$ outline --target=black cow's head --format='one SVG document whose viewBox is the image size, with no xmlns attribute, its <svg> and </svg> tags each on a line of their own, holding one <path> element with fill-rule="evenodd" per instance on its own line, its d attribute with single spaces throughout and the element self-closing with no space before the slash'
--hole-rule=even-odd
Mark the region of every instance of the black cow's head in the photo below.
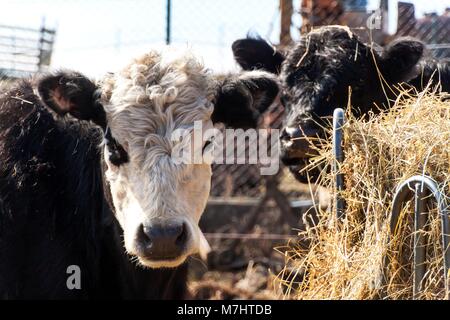
<svg viewBox="0 0 450 320">
<path fill-rule="evenodd" d="M 287 113 L 281 136 L 283 162 L 295 173 L 301 169 L 314 152 L 311 144 L 317 136 L 323 139 L 325 132 L 324 127 L 329 121 L 335 108 L 340 107 L 344 108 L 350 103 L 356 116 L 365 114 L 370 110 L 377 110 L 376 105 L 381 108 L 387 106 L 387 98 L 392 96 L 391 86 L 410 79 L 417 73 L 416 66 L 422 55 L 425 46 L 417 40 L 405 38 L 394 41 L 380 52 L 363 43 L 347 28 L 336 26 L 330 26 L 314 30 L 305 36 L 284 56 L 263 40 L 259 39 L 244 39 L 236 41 L 232 46 L 236 61 L 246 70 L 263 69 L 279 74 L 283 87 L 281 99 Z M 296 175 L 299 180 L 303 180 L 304 176 Z"/>
<path fill-rule="evenodd" d="M 179 266 L 190 255 L 204 248 L 207 244 L 198 224 L 206 204 L 210 189 L 211 165 L 207 161 L 193 162 L 176 162 L 171 153 L 184 144 L 184 140 L 173 139 L 175 132 L 180 129 L 186 132 L 186 139 L 195 134 L 194 123 L 201 122 L 206 129 L 218 121 L 234 127 L 251 127 L 256 125 L 257 115 L 269 106 L 278 94 L 277 78 L 272 74 L 261 71 L 244 72 L 235 75 L 215 76 L 189 53 L 173 55 L 152 51 L 133 62 L 120 72 L 108 75 L 98 86 L 81 74 L 72 72 L 61 72 L 42 78 L 38 85 L 38 91 L 42 101 L 49 107 L 61 115 L 69 114 L 77 120 L 88 120 L 102 129 L 105 134 L 103 158 L 106 168 L 105 177 L 111 196 L 115 216 L 123 229 L 124 244 L 128 253 L 135 257 L 142 265 L 155 268 Z M 205 148 L 207 141 L 193 147 Z"/>
</svg>

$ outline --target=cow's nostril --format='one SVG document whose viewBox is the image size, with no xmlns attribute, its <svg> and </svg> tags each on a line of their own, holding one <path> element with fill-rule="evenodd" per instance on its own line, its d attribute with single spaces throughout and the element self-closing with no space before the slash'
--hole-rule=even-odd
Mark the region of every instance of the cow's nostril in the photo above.
<svg viewBox="0 0 450 320">
<path fill-rule="evenodd" d="M 181 229 L 178 236 L 176 240 L 176 245 L 180 247 L 184 247 L 185 244 L 187 240 L 187 228 L 185 223 L 183 223 L 180 229 Z"/>
<path fill-rule="evenodd" d="M 148 228 L 144 227 L 144 225 L 142 224 L 138 227 L 137 238 L 138 242 L 143 244 L 146 246 L 147 246 L 151 245 L 151 241 L 150 234 L 148 231 Z"/>
</svg>

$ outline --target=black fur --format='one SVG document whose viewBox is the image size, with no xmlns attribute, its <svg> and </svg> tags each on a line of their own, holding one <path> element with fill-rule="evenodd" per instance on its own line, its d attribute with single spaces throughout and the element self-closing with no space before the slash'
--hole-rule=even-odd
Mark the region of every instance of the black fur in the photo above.
<svg viewBox="0 0 450 320">
<path fill-rule="evenodd" d="M 47 106 L 60 115 L 64 115 L 68 113 L 78 119 L 91 121 L 99 126 L 106 131 L 106 115 L 99 101 L 99 95 L 97 92 L 97 87 L 94 82 L 79 73 L 71 71 L 62 71 L 55 74 L 50 74 L 43 77 L 39 82 L 37 87 L 40 95 Z M 65 100 L 69 106 L 64 110 L 55 100 L 56 95 Z"/>
<path fill-rule="evenodd" d="M 282 63 L 285 59 L 283 55 L 261 38 L 252 38 L 248 37 L 247 39 L 242 39 L 235 41 L 232 45 L 232 50 L 237 62 L 245 70 L 254 70 L 259 69 L 278 74 L 280 72 Z"/>
<path fill-rule="evenodd" d="M 424 90 L 429 84 L 435 85 L 439 83 L 443 92 L 450 92 L 450 62 L 445 60 L 441 61 L 434 59 L 429 58 L 420 62 L 418 66 L 419 72 L 415 77 L 408 81 L 408 84 L 420 91 Z"/>
<path fill-rule="evenodd" d="M 363 116 L 371 112 L 377 113 L 384 109 L 388 108 L 399 92 L 396 86 L 405 81 L 421 91 L 431 79 L 435 87 L 439 82 L 443 91 L 450 92 L 450 72 L 448 63 L 440 62 L 424 56 L 424 44 L 412 38 L 403 38 L 395 40 L 380 52 L 365 44 L 342 28 L 329 26 L 318 29 L 305 36 L 291 49 L 279 68 L 280 59 L 272 65 L 267 65 L 268 44 L 260 39 L 237 40 L 232 46 L 236 61 L 245 69 L 255 69 L 262 65 L 265 70 L 280 70 L 279 75 L 283 89 L 281 99 L 287 111 L 285 127 L 296 128 L 323 137 L 325 133 L 320 127 L 328 123 L 336 107 L 346 108 L 351 98 L 352 112 L 357 116 Z M 298 170 L 304 167 L 308 157 L 296 157 L 289 154 L 300 154 L 299 150 L 308 148 L 308 144 L 296 142 L 292 148 L 282 150 L 282 159 L 296 175 L 297 179 L 304 182 L 308 181 L 305 175 L 299 175 Z M 388 85 L 378 76 L 380 72 Z M 316 173 L 309 172 L 314 177 Z"/>
<path fill-rule="evenodd" d="M 0 298 L 15 299 L 91 299 L 100 298 L 183 299 L 186 289 L 187 266 L 182 266 L 177 269 L 155 270 L 143 269 L 130 262 L 130 257 L 125 254 L 122 242 L 122 231 L 111 210 L 110 197 L 105 188 L 99 145 L 102 138 L 102 131 L 88 123 L 54 117 L 33 92 L 34 82 L 24 81 L 8 91 L 1 94 L 0 103 Z M 69 265 L 78 265 L 81 269 L 81 290 L 69 290 L 66 285 L 67 276 L 66 271 Z"/>
<path fill-rule="evenodd" d="M 104 135 L 106 143 L 107 146 L 110 153 L 109 157 L 109 161 L 115 166 L 119 166 L 129 161 L 129 157 L 127 153 L 123 147 L 118 143 L 116 139 L 114 139 L 109 128 L 106 128 Z"/>
<path fill-rule="evenodd" d="M 255 128 L 262 113 L 273 103 L 279 92 L 279 85 L 277 79 L 269 74 L 261 74 L 250 77 L 248 73 L 240 76 L 230 75 L 221 80 L 218 86 L 215 99 L 214 110 L 211 117 L 213 122 L 220 122 L 235 128 Z"/>
</svg>

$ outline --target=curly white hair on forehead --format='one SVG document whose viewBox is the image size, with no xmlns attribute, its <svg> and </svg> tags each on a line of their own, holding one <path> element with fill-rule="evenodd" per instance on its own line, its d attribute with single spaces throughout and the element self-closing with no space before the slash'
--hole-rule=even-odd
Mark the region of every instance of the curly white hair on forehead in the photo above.
<svg viewBox="0 0 450 320">
<path fill-rule="evenodd" d="M 102 82 L 102 98 L 109 125 L 116 139 L 130 148 L 128 151 L 132 159 L 140 158 L 144 159 L 150 145 L 157 145 L 160 152 L 170 153 L 171 147 L 170 134 L 178 127 L 199 120 L 203 121 L 209 119 L 213 111 L 212 101 L 214 97 L 213 89 L 216 83 L 210 71 L 205 68 L 202 63 L 189 52 L 179 53 L 170 52 L 166 54 L 153 51 L 135 60 L 120 72 L 105 78 Z"/>
</svg>

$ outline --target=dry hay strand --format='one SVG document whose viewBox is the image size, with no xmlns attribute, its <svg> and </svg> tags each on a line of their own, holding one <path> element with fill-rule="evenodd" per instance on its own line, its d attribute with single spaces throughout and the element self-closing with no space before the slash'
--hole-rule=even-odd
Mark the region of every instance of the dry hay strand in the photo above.
<svg viewBox="0 0 450 320">
<path fill-rule="evenodd" d="M 439 94 L 433 92 L 414 94 L 403 92 L 396 101 L 391 110 L 379 115 L 372 114 L 364 120 L 355 118 L 347 112 L 348 120 L 344 128 L 344 144 L 345 160 L 338 169 L 345 176 L 345 190 L 341 193 L 346 202 L 345 219 L 338 222 L 333 207 L 327 212 L 319 210 L 320 221 L 315 225 L 310 225 L 298 235 L 308 241 L 288 245 L 286 256 L 286 267 L 277 277 L 276 286 L 280 295 L 285 298 L 308 299 L 413 299 L 413 244 L 414 234 L 413 201 L 408 202 L 402 210 L 394 235 L 389 237 L 390 231 L 389 227 L 393 198 L 397 185 L 414 175 L 427 175 L 436 180 L 448 206 L 450 191 L 450 101 Z M 443 299 L 449 296 L 444 284 L 443 251 L 441 240 L 441 218 L 437 213 L 436 205 L 430 202 L 430 215 L 423 233 L 427 243 L 426 258 L 426 271 L 423 289 L 417 299 Z M 333 190 L 334 176 L 329 170 L 334 162 L 331 143 L 323 140 L 319 155 L 311 160 L 311 167 L 318 166 L 324 169 L 319 184 Z"/>
</svg>

